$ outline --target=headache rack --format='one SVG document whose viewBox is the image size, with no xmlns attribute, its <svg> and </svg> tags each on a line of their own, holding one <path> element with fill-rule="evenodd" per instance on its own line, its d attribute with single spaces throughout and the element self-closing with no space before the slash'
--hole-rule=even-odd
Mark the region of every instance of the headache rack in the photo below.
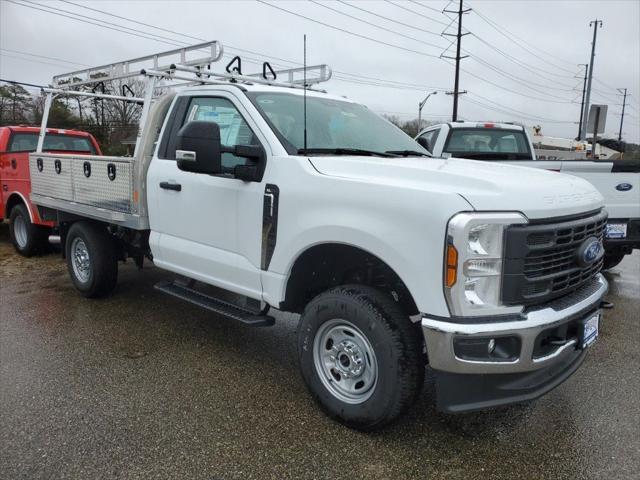
<svg viewBox="0 0 640 480">
<path fill-rule="evenodd" d="M 263 63 L 261 72 L 244 74 L 242 67 L 242 59 L 236 55 L 221 72 L 212 71 L 212 65 L 222 59 L 225 50 L 219 41 L 211 41 L 105 65 L 88 68 L 54 76 L 50 87 L 41 89 L 46 95 L 40 132 L 36 152 L 30 155 L 30 167 L 32 187 L 31 200 L 38 206 L 88 217 L 140 230 L 149 228 L 144 181 L 153 152 L 157 133 L 161 126 L 163 115 L 150 115 L 152 107 L 166 111 L 174 94 L 166 92 L 177 87 L 211 84 L 216 85 L 233 83 L 260 84 L 291 88 L 312 89 L 313 85 L 330 80 L 332 72 L 326 64 L 279 70 L 274 70 L 268 61 Z M 142 106 L 133 157 L 113 157 L 90 155 L 51 154 L 42 152 L 49 114 L 54 99 L 59 96 L 77 96 L 137 103 Z M 120 94 L 105 93 L 105 84 L 112 81 L 141 78 L 145 81 L 142 96 L 135 96 L 132 88 L 124 82 Z"/>
</svg>

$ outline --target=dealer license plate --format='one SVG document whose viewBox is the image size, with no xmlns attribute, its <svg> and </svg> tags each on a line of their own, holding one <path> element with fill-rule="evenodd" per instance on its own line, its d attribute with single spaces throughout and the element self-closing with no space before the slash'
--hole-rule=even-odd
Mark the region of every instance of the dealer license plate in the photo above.
<svg viewBox="0 0 640 480">
<path fill-rule="evenodd" d="M 627 223 L 610 223 L 606 225 L 605 233 L 605 237 L 611 239 L 626 238 L 627 234 Z"/>
<path fill-rule="evenodd" d="M 597 313 L 585 321 L 583 325 L 582 346 L 583 349 L 589 346 L 594 343 L 598 336 L 599 332 L 599 327 L 600 313 Z"/>
</svg>

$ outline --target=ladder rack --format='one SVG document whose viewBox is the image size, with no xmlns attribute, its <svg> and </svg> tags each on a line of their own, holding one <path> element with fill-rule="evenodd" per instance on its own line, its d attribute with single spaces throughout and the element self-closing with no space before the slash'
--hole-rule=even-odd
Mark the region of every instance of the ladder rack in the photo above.
<svg viewBox="0 0 640 480">
<path fill-rule="evenodd" d="M 53 77 L 52 87 L 57 88 L 68 88 L 112 80 L 128 78 L 140 75 L 142 71 L 147 69 L 159 71 L 169 70 L 172 65 L 178 64 L 200 68 L 207 67 L 221 59 L 223 54 L 223 46 L 217 40 L 203 43 L 114 63 L 75 71 Z"/>
<path fill-rule="evenodd" d="M 140 151 L 140 136 L 147 119 L 151 105 L 155 98 L 157 89 L 174 88 L 187 85 L 210 84 L 216 85 L 234 83 L 257 84 L 302 89 L 308 89 L 312 85 L 327 81 L 331 78 L 332 70 L 325 64 L 279 70 L 274 70 L 268 62 L 263 63 L 261 73 L 243 74 L 241 66 L 241 58 L 236 55 L 226 67 L 224 72 L 213 72 L 210 65 L 222 59 L 224 48 L 217 40 L 194 45 L 96 67 L 92 67 L 54 76 L 51 87 L 42 89 L 46 96 L 37 148 L 37 153 L 42 151 L 49 113 L 54 98 L 58 95 L 86 96 L 95 98 L 138 103 L 142 105 L 138 134 L 134 156 Z M 127 96 L 125 90 L 129 85 L 123 87 L 122 95 L 116 95 L 105 92 L 104 82 L 135 77 L 140 76 L 145 78 L 143 95 L 139 97 L 134 97 L 131 88 L 127 88 L 133 96 Z M 83 90 L 76 87 L 94 85 L 92 91 Z M 101 84 L 103 88 L 101 93 L 94 90 Z"/>
<path fill-rule="evenodd" d="M 46 91 L 52 93 L 65 93 L 89 96 L 88 92 L 73 90 L 77 87 L 95 85 L 114 80 L 143 76 L 166 79 L 170 81 L 179 80 L 190 82 L 218 84 L 229 82 L 253 83 L 294 88 L 308 88 L 313 85 L 328 81 L 332 75 L 330 67 L 326 64 L 278 70 L 274 70 L 268 62 L 264 62 L 261 73 L 244 74 L 241 69 L 241 58 L 236 57 L 226 66 L 226 72 L 213 72 L 210 65 L 222 59 L 224 48 L 218 40 L 203 43 L 118 62 L 80 70 L 54 76 L 51 89 Z M 119 97 L 93 91 L 93 97 L 123 100 L 124 95 Z M 185 72 L 194 76 L 186 76 L 177 72 Z M 163 85 L 163 87 L 170 87 L 174 85 Z"/>
</svg>

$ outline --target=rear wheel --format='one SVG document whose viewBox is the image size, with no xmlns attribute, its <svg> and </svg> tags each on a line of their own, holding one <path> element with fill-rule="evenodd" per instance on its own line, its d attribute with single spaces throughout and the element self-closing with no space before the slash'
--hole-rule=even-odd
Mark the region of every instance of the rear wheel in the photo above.
<svg viewBox="0 0 640 480">
<path fill-rule="evenodd" d="M 25 257 L 29 257 L 44 250 L 47 244 L 47 237 L 49 230 L 48 228 L 36 225 L 31 222 L 28 210 L 24 204 L 18 204 L 12 208 L 9 219 L 9 227 L 10 239 L 17 252 Z"/>
<path fill-rule="evenodd" d="M 374 430 L 392 422 L 408 409 L 419 395 L 424 379 L 425 364 L 422 349 L 422 335 L 419 325 L 413 324 L 389 295 L 369 287 L 356 285 L 333 288 L 318 296 L 309 303 L 302 314 L 298 340 L 299 355 L 302 374 L 313 396 L 329 416 L 353 428 L 364 430 Z"/>
<path fill-rule="evenodd" d="M 114 289 L 117 282 L 118 264 L 117 249 L 113 239 L 102 225 L 86 222 L 77 222 L 72 225 L 66 236 L 65 249 L 68 270 L 75 287 L 83 295 L 90 298 L 104 296 L 108 294 Z"/>
</svg>

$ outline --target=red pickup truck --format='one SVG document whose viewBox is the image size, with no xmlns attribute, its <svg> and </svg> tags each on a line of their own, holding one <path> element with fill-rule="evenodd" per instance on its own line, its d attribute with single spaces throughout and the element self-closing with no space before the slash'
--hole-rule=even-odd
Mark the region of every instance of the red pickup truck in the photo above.
<svg viewBox="0 0 640 480">
<path fill-rule="evenodd" d="M 10 238 L 17 252 L 25 256 L 30 256 L 43 250 L 47 243 L 48 236 L 55 223 L 41 220 L 38 211 L 30 201 L 31 186 L 29 168 L 29 153 L 36 150 L 40 128 L 25 126 L 0 127 L 0 221 L 7 219 L 9 223 Z M 43 150 L 47 152 L 102 155 L 98 143 L 91 134 L 81 131 L 49 128 L 45 137 Z"/>
</svg>

